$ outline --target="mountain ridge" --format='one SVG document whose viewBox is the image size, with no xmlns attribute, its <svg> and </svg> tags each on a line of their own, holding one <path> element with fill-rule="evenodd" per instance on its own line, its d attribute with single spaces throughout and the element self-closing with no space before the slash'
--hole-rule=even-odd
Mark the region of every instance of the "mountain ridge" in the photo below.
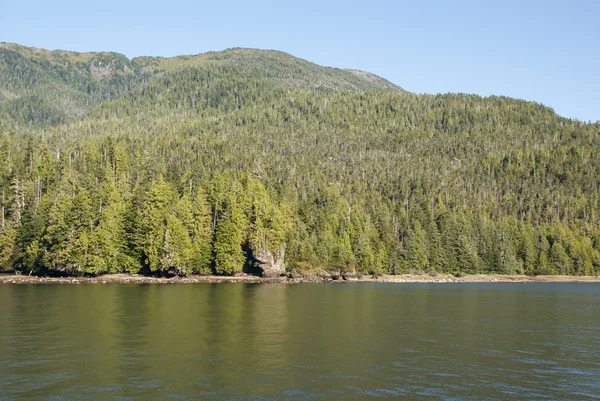
<svg viewBox="0 0 600 401">
<path fill-rule="evenodd" d="M 159 69 L 166 69 L 183 66 L 187 66 L 185 62 L 196 59 L 204 59 L 211 60 L 216 56 L 227 53 L 235 52 L 248 53 L 253 53 L 266 56 L 271 54 L 309 64 L 326 69 L 351 72 L 356 74 L 365 76 L 372 80 L 383 80 L 388 81 L 390 89 L 395 87 L 395 89 L 404 91 L 403 89 L 382 77 L 368 71 L 352 68 L 341 68 L 322 65 L 301 58 L 280 50 L 268 49 L 235 47 L 214 51 L 210 51 L 194 54 L 185 54 L 173 56 L 159 56 L 143 55 L 130 58 L 121 53 L 110 51 L 89 51 L 83 52 L 60 49 L 51 50 L 43 48 L 22 45 L 12 42 L 0 42 L 0 48 L 8 49 L 18 52 L 23 55 L 42 59 L 50 57 L 57 61 L 64 57 L 71 58 L 75 61 L 89 61 L 100 56 L 106 57 L 111 56 L 127 60 L 133 65 L 146 65 L 156 61 L 159 62 Z"/>
<path fill-rule="evenodd" d="M 282 86 L 324 92 L 404 92 L 403 89 L 380 77 L 364 71 L 324 67 L 280 51 L 240 48 L 171 57 L 142 56 L 129 59 L 123 54 L 112 52 L 76 52 L 28 47 L 13 43 L 1 42 L 0 47 L 0 112 L 17 121 L 27 123 L 56 125 L 84 115 L 96 105 L 128 93 L 156 77 L 187 68 L 209 68 L 220 65 L 233 65 L 241 67 L 239 74 L 257 74 Z M 55 104 L 58 98 L 60 105 Z"/>
</svg>

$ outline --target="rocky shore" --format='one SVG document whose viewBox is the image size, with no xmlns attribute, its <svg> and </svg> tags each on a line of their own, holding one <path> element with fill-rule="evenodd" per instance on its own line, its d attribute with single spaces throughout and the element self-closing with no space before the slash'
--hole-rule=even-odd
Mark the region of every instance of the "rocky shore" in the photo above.
<svg viewBox="0 0 600 401">
<path fill-rule="evenodd" d="M 0 274 L 0 284 L 111 284 L 115 283 L 124 284 L 176 284 L 199 283 L 267 283 L 284 284 L 307 283 L 440 283 L 500 282 L 507 283 L 561 282 L 576 283 L 584 282 L 591 283 L 600 283 L 600 277 L 596 276 L 536 276 L 514 275 L 468 275 L 460 277 L 449 275 L 420 275 L 414 274 L 396 275 L 364 276 L 320 273 L 322 274 L 302 274 L 277 277 L 262 277 L 250 275 L 231 276 L 213 276 L 163 277 L 155 277 L 139 275 L 111 274 L 93 277 L 46 277 L 10 274 Z"/>
</svg>

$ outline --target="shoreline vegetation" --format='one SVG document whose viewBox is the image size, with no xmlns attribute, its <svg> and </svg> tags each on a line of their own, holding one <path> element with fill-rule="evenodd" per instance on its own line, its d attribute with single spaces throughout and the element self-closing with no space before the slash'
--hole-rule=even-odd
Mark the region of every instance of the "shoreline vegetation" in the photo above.
<svg viewBox="0 0 600 401">
<path fill-rule="evenodd" d="M 423 95 L 409 93 L 377 76 L 322 67 L 280 52 L 240 48 L 189 57 L 128 59 L 115 53 L 52 52 L 0 42 L 0 272 L 23 272 L 40 277 L 103 277 L 107 274 L 120 274 L 225 281 L 245 273 L 277 278 L 287 274 L 314 274 L 318 271 L 351 272 L 366 278 L 417 273 L 445 275 L 525 275 L 600 276 L 600 124 L 565 119 L 541 104 L 503 97 L 461 94 Z M 326 275 L 299 281 L 329 280 Z"/>
<path fill-rule="evenodd" d="M 169 277 L 156 277 L 133 274 L 109 274 L 92 277 L 49 277 L 8 274 L 0 274 L 0 284 L 190 284 L 203 283 L 207 284 L 224 283 L 277 284 L 323 283 L 479 283 L 483 282 L 498 283 L 600 283 L 600 276 L 560 276 L 540 275 L 536 276 L 518 275 L 485 275 L 485 274 L 457 276 L 446 274 L 433 275 L 419 274 L 387 275 L 371 276 L 317 274 L 289 275 L 277 277 L 263 277 L 247 274 L 235 276 L 195 275 L 183 277 L 179 276 Z"/>
</svg>

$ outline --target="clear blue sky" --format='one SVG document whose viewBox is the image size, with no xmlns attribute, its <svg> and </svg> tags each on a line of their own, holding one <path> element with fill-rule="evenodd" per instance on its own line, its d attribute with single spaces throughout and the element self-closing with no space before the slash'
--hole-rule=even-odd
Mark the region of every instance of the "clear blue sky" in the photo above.
<svg viewBox="0 0 600 401">
<path fill-rule="evenodd" d="M 323 65 L 367 70 L 382 76 L 410 91 L 421 93 L 463 92 L 484 95 L 497 94 L 537 101 L 549 106 L 561 115 L 586 121 L 600 121 L 600 0 L 555 1 L 551 0 L 449 1 L 368 1 L 328 0 L 278 1 L 180 1 L 142 1 L 108 0 L 94 1 L 0 0 L 0 40 L 45 48 L 84 51 L 112 50 L 129 56 L 150 55 L 169 56 L 198 53 L 232 47 L 250 47 L 281 50 Z"/>
</svg>

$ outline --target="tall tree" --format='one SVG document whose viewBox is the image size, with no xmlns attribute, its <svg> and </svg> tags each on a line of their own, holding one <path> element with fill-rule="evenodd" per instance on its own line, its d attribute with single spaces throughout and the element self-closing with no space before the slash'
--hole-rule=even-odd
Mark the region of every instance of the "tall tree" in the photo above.
<svg viewBox="0 0 600 401">
<path fill-rule="evenodd" d="M 427 255 L 427 251 L 425 247 L 425 240 L 423 231 L 419 221 L 415 221 L 412 230 L 409 231 L 406 242 L 407 254 L 407 261 L 411 270 L 418 271 L 420 272 L 426 270 L 429 266 L 429 261 Z"/>
</svg>

